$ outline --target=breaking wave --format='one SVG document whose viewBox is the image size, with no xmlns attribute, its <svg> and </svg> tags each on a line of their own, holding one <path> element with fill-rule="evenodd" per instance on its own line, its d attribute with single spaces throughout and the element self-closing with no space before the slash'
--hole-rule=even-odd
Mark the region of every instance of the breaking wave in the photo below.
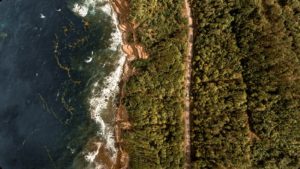
<svg viewBox="0 0 300 169">
<path fill-rule="evenodd" d="M 117 151 L 115 145 L 114 132 L 114 128 L 105 122 L 103 118 L 103 112 L 107 109 L 109 100 L 115 97 L 119 90 L 118 85 L 120 81 L 122 74 L 124 64 L 126 59 L 124 54 L 121 50 L 120 46 L 122 45 L 122 34 L 118 28 L 118 21 L 117 16 L 108 0 L 85 0 L 80 3 L 74 3 L 72 10 L 76 13 L 82 17 L 86 17 L 89 14 L 93 14 L 97 11 L 100 10 L 104 13 L 110 16 L 114 25 L 115 29 L 111 34 L 111 43 L 109 49 L 120 54 L 114 71 L 109 74 L 104 80 L 103 84 L 101 83 L 102 88 L 99 88 L 100 80 L 93 83 L 89 99 L 88 99 L 90 115 L 91 117 L 99 127 L 99 131 L 96 133 L 105 141 L 98 140 L 94 141 L 93 145 L 95 146 L 93 150 L 88 152 L 83 152 L 85 160 L 91 164 L 94 164 L 94 168 L 103 168 L 103 165 L 97 161 L 97 156 L 99 155 L 101 147 L 104 146 L 110 152 L 112 161 L 116 161 Z M 114 111 L 109 113 L 115 113 Z"/>
</svg>

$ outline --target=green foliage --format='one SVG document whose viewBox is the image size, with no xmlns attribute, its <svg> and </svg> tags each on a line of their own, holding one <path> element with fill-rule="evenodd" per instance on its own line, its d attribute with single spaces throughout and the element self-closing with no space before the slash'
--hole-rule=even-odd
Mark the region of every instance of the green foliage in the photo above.
<svg viewBox="0 0 300 169">
<path fill-rule="evenodd" d="M 135 169 L 164 169 L 168 168 L 175 169 L 179 169 L 183 167 L 184 158 L 183 149 L 183 121 L 182 117 L 183 113 L 183 82 L 184 74 L 183 60 L 186 44 L 186 30 L 186 23 L 181 16 L 183 5 L 182 0 L 155 1 L 134 0 L 130 1 L 131 9 L 131 20 L 139 25 L 136 31 L 139 41 L 146 49 L 150 55 L 148 60 L 136 60 L 131 65 L 137 70 L 137 74 L 131 77 L 126 84 L 126 96 L 124 100 L 129 119 L 132 125 L 132 129 L 124 132 L 124 138 L 130 158 L 130 168 Z"/>
<path fill-rule="evenodd" d="M 194 164 L 194 168 L 208 168 L 227 167 L 232 168 L 238 166 L 242 168 L 249 164 L 247 157 L 250 151 L 249 146 L 249 139 L 247 138 L 248 130 L 246 108 L 246 100 L 245 85 L 242 81 L 234 80 L 235 81 L 226 82 L 222 81 L 216 82 L 202 83 L 200 87 L 196 88 L 193 88 L 193 108 L 191 113 L 192 117 L 192 133 L 191 137 L 192 143 L 192 148 Z"/>
<path fill-rule="evenodd" d="M 300 63 L 299 40 L 300 30 L 295 29 L 295 25 L 299 26 L 299 17 L 296 19 L 300 4 L 292 1 L 286 1 L 285 5 L 274 1 L 274 2 L 255 4 L 248 9 L 249 12 L 240 11 L 240 17 L 237 21 L 237 27 L 239 43 L 243 53 L 246 57 L 243 61 L 244 72 L 243 76 L 248 87 L 248 110 L 253 127 L 253 131 L 257 134 L 260 139 L 255 142 L 251 148 L 252 150 L 253 168 L 300 168 L 300 146 L 299 142 L 300 134 L 300 104 L 299 100 L 300 88 Z"/>
<path fill-rule="evenodd" d="M 183 93 L 182 95 L 183 79 L 182 57 L 177 47 L 170 43 L 162 43 L 150 57 L 149 61 L 138 61 L 141 62 L 148 62 L 144 64 L 139 63 L 139 73 L 131 78 L 128 82 L 126 88 L 126 107 L 133 126 L 133 131 L 129 131 L 125 136 L 125 139 L 128 143 L 129 151 L 131 159 L 131 168 L 139 168 L 145 165 L 151 168 L 180 168 L 182 165 L 183 156 L 182 145 L 183 137 L 182 120 L 181 120 L 183 109 L 182 101 Z"/>
<path fill-rule="evenodd" d="M 229 168 L 274 169 L 278 168 L 295 169 L 300 167 L 300 103 L 299 98 L 300 94 L 300 37 L 299 22 L 300 2 L 295 0 L 266 0 L 236 1 L 232 0 L 218 1 L 194 0 L 192 3 L 195 28 L 192 93 L 192 120 L 191 124 L 192 158 L 193 168 Z"/>
<path fill-rule="evenodd" d="M 182 16 L 183 0 L 162 0 L 164 1 L 158 0 L 131 0 L 130 3 L 131 9 L 131 13 L 130 17 L 133 22 L 138 26 L 137 32 L 139 40 L 142 44 L 148 47 L 151 47 L 160 41 L 165 41 L 171 38 L 175 37 L 182 32 L 183 25 L 187 25 L 185 20 Z"/>
<path fill-rule="evenodd" d="M 249 155 L 250 151 L 250 141 L 248 137 L 249 132 L 247 112 L 247 102 L 246 85 L 243 80 L 242 75 L 242 66 L 240 62 L 243 57 L 237 45 L 235 35 L 232 29 L 232 25 L 234 18 L 231 13 L 235 8 L 234 1 L 225 2 L 221 1 L 192 1 L 195 26 L 194 53 L 192 79 L 193 79 L 191 93 L 192 91 L 191 134 L 192 156 L 192 165 L 194 169 L 205 168 L 245 168 L 249 167 L 250 163 Z"/>
</svg>

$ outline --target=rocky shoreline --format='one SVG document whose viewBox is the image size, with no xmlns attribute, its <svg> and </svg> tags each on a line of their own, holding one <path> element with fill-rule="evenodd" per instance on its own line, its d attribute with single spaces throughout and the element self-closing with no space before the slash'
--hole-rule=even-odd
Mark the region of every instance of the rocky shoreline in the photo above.
<svg viewBox="0 0 300 169">
<path fill-rule="evenodd" d="M 125 107 L 122 101 L 125 96 L 125 89 L 126 83 L 130 76 L 134 75 L 134 70 L 130 66 L 130 62 L 136 59 L 147 59 L 148 55 L 142 45 L 137 43 L 135 30 L 137 27 L 137 25 L 129 20 L 128 17 L 130 13 L 130 7 L 129 0 L 111 0 L 110 2 L 114 10 L 117 15 L 119 23 L 118 27 L 122 34 L 122 41 L 123 39 L 122 49 L 126 56 L 126 60 L 123 68 L 123 72 L 119 86 L 119 96 L 118 107 L 117 111 L 115 115 L 115 136 L 116 144 L 118 151 L 116 162 L 114 168 L 119 169 L 127 169 L 129 164 L 129 156 L 124 147 L 124 143 L 122 139 L 122 131 L 130 129 L 131 127 Z M 133 40 L 133 42 L 129 42 L 129 38 Z"/>
</svg>

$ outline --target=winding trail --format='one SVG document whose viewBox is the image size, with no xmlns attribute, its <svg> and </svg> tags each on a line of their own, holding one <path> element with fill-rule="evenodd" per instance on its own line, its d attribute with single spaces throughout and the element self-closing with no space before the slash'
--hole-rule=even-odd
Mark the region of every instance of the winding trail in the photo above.
<svg viewBox="0 0 300 169">
<path fill-rule="evenodd" d="M 190 89 L 191 75 L 192 67 L 191 69 L 191 64 L 193 53 L 193 22 L 192 18 L 190 5 L 188 1 L 190 0 L 184 0 L 185 2 L 185 15 L 188 19 L 188 43 L 187 54 L 184 61 L 185 67 L 184 83 L 185 91 L 185 96 L 184 103 L 185 107 L 184 116 L 184 139 L 185 161 L 184 168 L 186 169 L 190 169 L 191 167 L 191 155 L 190 134 Z"/>
</svg>

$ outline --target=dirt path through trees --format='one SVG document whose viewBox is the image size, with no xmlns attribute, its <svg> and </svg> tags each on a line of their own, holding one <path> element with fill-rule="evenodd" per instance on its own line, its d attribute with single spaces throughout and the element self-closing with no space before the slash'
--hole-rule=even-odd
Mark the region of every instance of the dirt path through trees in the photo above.
<svg viewBox="0 0 300 169">
<path fill-rule="evenodd" d="M 190 163 L 191 165 L 191 154 L 190 135 L 190 92 L 191 72 L 191 64 L 193 48 L 193 22 L 191 14 L 191 9 L 188 0 L 185 0 L 185 14 L 188 19 L 188 42 L 187 55 L 185 58 L 185 77 L 184 81 L 185 93 L 184 105 L 185 103 L 184 120 L 185 125 L 184 128 L 184 139 L 185 161 L 184 168 L 187 169 L 191 168 Z"/>
</svg>

